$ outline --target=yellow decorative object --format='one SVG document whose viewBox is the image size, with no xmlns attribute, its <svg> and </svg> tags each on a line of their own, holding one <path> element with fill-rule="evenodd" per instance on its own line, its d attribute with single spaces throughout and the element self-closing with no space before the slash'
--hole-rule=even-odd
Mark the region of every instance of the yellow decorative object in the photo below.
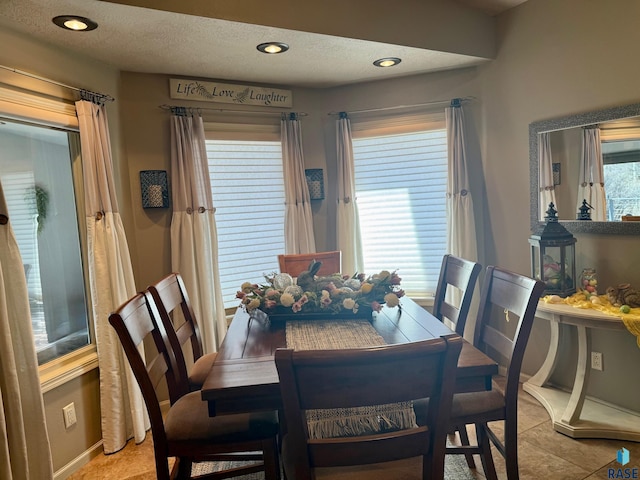
<svg viewBox="0 0 640 480">
<path fill-rule="evenodd" d="M 541 299 L 547 303 L 564 303 L 572 306 L 576 308 L 587 309 L 593 309 L 612 316 L 620 318 L 629 332 L 636 336 L 638 347 L 640 347 L 640 307 L 629 308 L 629 313 L 624 313 L 620 310 L 620 306 L 616 306 L 610 302 L 608 295 L 590 295 L 585 290 L 580 290 L 572 295 L 563 299 L 563 302 L 559 302 L 555 295 L 547 295 Z"/>
</svg>

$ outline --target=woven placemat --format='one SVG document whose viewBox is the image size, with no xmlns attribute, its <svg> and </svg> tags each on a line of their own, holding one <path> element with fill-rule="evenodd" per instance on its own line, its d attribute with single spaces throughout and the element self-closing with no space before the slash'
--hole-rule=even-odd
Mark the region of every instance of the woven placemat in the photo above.
<svg viewBox="0 0 640 480">
<path fill-rule="evenodd" d="M 314 321 L 291 321 L 286 323 L 286 339 L 287 347 L 297 350 L 318 350 L 354 348 L 381 345 L 386 343 L 374 328 L 368 320 L 316 320 Z"/>
</svg>

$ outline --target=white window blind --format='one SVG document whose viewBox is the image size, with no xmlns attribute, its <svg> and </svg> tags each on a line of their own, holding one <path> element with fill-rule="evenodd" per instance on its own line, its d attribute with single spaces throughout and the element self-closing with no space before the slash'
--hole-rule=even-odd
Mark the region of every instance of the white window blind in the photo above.
<svg viewBox="0 0 640 480">
<path fill-rule="evenodd" d="M 410 296 L 425 297 L 432 295 L 435 291 L 442 259 L 446 249 L 446 214 L 447 154 L 446 131 L 440 121 L 429 126 L 436 129 L 415 131 L 410 126 L 409 133 L 367 136 L 368 132 L 379 133 L 385 131 L 379 123 L 369 130 L 356 127 L 353 142 L 354 152 L 356 193 L 363 242 L 365 273 L 375 273 L 383 269 L 397 271 L 402 280 L 402 287 Z M 400 122 L 395 122 L 392 130 L 397 131 Z"/>
<path fill-rule="evenodd" d="M 218 260 L 225 308 L 233 308 L 239 305 L 236 294 L 243 282 L 264 283 L 264 275 L 279 271 L 277 255 L 284 252 L 284 187 L 281 144 L 279 139 L 271 141 L 267 140 L 256 141 L 239 139 L 231 140 L 208 139 L 206 143 L 213 199 L 216 210 L 216 221 L 218 237 Z"/>
</svg>

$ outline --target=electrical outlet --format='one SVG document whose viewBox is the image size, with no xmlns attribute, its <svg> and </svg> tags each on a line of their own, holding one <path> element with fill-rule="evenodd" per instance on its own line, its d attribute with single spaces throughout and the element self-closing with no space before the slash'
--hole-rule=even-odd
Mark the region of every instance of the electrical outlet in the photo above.
<svg viewBox="0 0 640 480">
<path fill-rule="evenodd" d="M 591 352 L 591 368 L 596 370 L 603 371 L 603 362 L 602 353 L 600 352 Z"/>
<path fill-rule="evenodd" d="M 65 428 L 69 429 L 72 425 L 76 424 L 77 420 L 75 408 L 75 404 L 72 402 L 63 408 L 63 413 Z"/>
</svg>

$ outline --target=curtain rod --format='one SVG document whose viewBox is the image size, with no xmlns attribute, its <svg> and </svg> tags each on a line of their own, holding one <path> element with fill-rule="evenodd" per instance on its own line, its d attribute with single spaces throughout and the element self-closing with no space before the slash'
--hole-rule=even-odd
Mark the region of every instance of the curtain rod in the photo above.
<svg viewBox="0 0 640 480">
<path fill-rule="evenodd" d="M 82 94 L 83 92 L 94 98 L 98 98 L 104 101 L 115 101 L 114 97 L 109 95 L 95 92 L 61 83 L 53 80 L 20 70 L 2 65 L 0 65 L 0 69 L 2 69 L 21 75 L 25 76 L 48 83 L 56 85 L 71 90 L 80 92 Z"/>
<path fill-rule="evenodd" d="M 351 114 L 355 114 L 375 112 L 409 108 L 413 108 L 425 106 L 431 106 L 441 104 L 450 104 L 457 100 L 461 103 L 468 102 L 475 99 L 476 97 L 470 96 L 449 100 L 440 100 L 429 102 L 417 104 L 407 105 L 400 105 L 388 107 L 375 108 L 369 109 L 349 111 L 343 113 Z M 338 115 L 344 112 L 329 112 L 328 115 Z"/>
<path fill-rule="evenodd" d="M 296 113 L 296 112 L 279 112 L 269 111 L 247 110 L 224 109 L 211 107 L 191 107 L 175 106 L 163 104 L 158 107 L 164 110 L 184 109 L 188 111 L 199 111 L 203 110 L 212 111 L 223 113 L 257 114 L 258 115 L 275 115 L 279 116 L 283 115 L 287 115 L 290 113 Z M 297 112 L 297 115 L 300 116 L 307 116 L 308 114 L 304 112 Z"/>
</svg>

